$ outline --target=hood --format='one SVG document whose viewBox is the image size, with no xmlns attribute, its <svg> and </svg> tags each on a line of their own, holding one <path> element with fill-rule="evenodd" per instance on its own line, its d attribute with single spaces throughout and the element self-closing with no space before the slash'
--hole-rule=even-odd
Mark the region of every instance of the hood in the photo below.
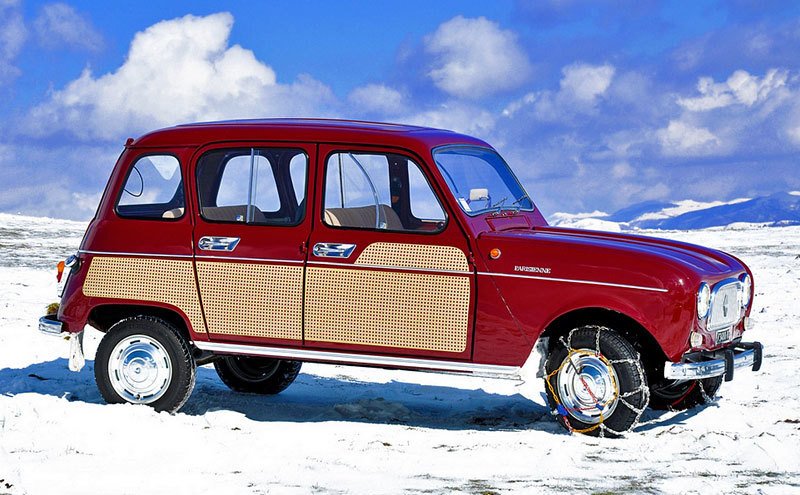
<svg viewBox="0 0 800 495">
<path fill-rule="evenodd" d="M 515 229 L 482 233 L 479 243 L 482 250 L 497 247 L 503 250 L 505 262 L 496 267 L 506 272 L 525 270 L 525 266 L 546 269 L 555 277 L 561 276 L 583 278 L 589 277 L 600 280 L 627 281 L 651 286 L 662 287 L 681 281 L 693 285 L 703 280 L 713 282 L 732 276 L 737 276 L 748 269 L 738 259 L 720 251 L 677 241 L 627 234 L 612 233 L 544 226 L 530 229 Z"/>
</svg>

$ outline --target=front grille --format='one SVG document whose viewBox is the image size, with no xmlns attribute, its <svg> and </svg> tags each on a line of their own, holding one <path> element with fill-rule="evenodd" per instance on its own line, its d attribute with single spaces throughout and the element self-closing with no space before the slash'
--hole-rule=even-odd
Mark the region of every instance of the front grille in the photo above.
<svg viewBox="0 0 800 495">
<path fill-rule="evenodd" d="M 707 330 L 712 331 L 732 326 L 741 318 L 741 283 L 735 279 L 720 282 L 713 290 L 710 311 L 707 324 Z"/>
</svg>

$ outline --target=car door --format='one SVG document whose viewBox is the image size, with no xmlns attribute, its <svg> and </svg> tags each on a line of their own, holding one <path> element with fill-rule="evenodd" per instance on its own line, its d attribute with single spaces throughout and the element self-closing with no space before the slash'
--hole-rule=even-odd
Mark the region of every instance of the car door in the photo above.
<svg viewBox="0 0 800 495">
<path fill-rule="evenodd" d="M 305 248 L 310 232 L 310 217 L 306 212 L 306 198 L 309 192 L 308 171 L 316 156 L 314 145 L 291 143 L 234 143 L 206 147 L 196 154 L 194 167 L 197 208 L 196 226 L 193 235 L 197 281 L 210 340 L 257 344 L 289 344 L 302 345 L 302 306 Z"/>
<path fill-rule="evenodd" d="M 383 354 L 418 355 L 464 359 L 470 359 L 475 291 L 474 269 L 469 260 L 470 251 L 465 235 L 445 210 L 418 159 L 408 152 L 389 149 L 371 149 L 352 146 L 320 145 L 319 152 L 321 161 L 317 171 L 318 195 L 307 265 L 305 289 L 305 346 Z"/>
</svg>

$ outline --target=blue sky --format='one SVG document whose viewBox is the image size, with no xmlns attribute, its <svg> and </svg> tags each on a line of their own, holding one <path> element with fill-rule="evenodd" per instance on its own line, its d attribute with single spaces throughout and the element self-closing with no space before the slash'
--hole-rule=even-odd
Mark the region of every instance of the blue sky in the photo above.
<svg viewBox="0 0 800 495">
<path fill-rule="evenodd" d="M 645 200 L 724 200 L 800 189 L 800 2 L 733 0 L 662 1 L 540 0 L 457 1 L 179 2 L 162 3 L 77 1 L 65 3 L 0 0 L 0 211 L 82 219 L 92 216 L 103 186 L 125 139 L 160 127 L 188 121 L 256 117 L 337 117 L 405 122 L 453 129 L 488 139 L 506 157 L 544 213 L 613 210 Z"/>
</svg>

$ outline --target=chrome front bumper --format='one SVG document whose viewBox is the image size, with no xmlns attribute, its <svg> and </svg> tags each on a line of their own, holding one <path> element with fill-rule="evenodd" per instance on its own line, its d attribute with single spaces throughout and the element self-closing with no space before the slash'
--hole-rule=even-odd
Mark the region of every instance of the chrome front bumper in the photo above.
<svg viewBox="0 0 800 495">
<path fill-rule="evenodd" d="M 52 336 L 65 338 L 70 341 L 70 346 L 69 369 L 72 371 L 79 371 L 85 366 L 85 358 L 83 352 L 83 331 L 73 333 L 64 331 L 62 322 L 58 321 L 55 315 L 48 315 L 40 318 L 38 328 L 41 333 Z"/>
<path fill-rule="evenodd" d="M 753 371 L 758 371 L 761 367 L 763 351 L 763 346 L 758 342 L 747 343 L 739 342 L 727 348 L 710 353 L 695 353 L 690 361 L 681 363 L 665 362 L 664 375 L 666 379 L 685 380 L 701 379 L 725 375 L 725 381 L 732 381 L 735 368 L 751 367 Z"/>
</svg>

